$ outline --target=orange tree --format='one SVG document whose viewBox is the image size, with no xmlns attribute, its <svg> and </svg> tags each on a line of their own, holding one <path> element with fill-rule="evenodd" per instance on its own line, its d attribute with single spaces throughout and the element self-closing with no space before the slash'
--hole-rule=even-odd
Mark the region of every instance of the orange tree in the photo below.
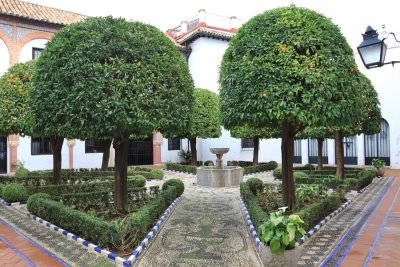
<svg viewBox="0 0 400 267">
<path fill-rule="evenodd" d="M 105 139 L 112 139 L 115 150 L 115 205 L 118 210 L 125 210 L 127 205 L 127 173 L 128 141 L 130 136 L 148 136 L 154 131 L 174 133 L 181 132 L 187 128 L 192 107 L 194 86 L 187 64 L 174 44 L 159 30 L 153 26 L 137 22 L 129 22 L 121 18 L 117 19 L 110 17 L 97 17 L 67 26 L 56 33 L 38 59 L 31 99 L 31 109 L 35 119 L 33 126 L 47 136 L 86 139 L 90 138 Z"/>
<path fill-rule="evenodd" d="M 30 134 L 29 113 L 28 100 L 32 85 L 32 78 L 35 65 L 34 61 L 30 61 L 25 63 L 19 63 L 12 66 L 4 73 L 0 79 L 0 136 L 6 136 L 10 134 L 22 134 L 20 135 Z"/>
<path fill-rule="evenodd" d="M 220 72 L 220 95 L 222 124 L 228 129 L 239 124 L 248 124 L 254 127 L 271 127 L 281 130 L 282 174 L 284 203 L 291 208 L 295 205 L 295 191 L 293 175 L 294 136 L 308 126 L 349 125 L 355 118 L 360 102 L 356 95 L 355 79 L 356 65 L 352 50 L 336 25 L 331 20 L 320 14 L 308 9 L 293 6 L 273 9 L 256 16 L 243 25 L 231 41 L 224 55 Z"/>
</svg>

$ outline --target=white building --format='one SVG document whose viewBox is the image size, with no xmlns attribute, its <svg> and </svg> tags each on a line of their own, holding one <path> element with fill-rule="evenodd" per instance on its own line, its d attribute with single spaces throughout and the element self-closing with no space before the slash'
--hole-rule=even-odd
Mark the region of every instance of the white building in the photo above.
<svg viewBox="0 0 400 267">
<path fill-rule="evenodd" d="M 37 56 L 58 29 L 72 22 L 85 18 L 85 16 L 65 11 L 40 6 L 16 0 L 10 0 L 9 6 L 0 6 L 0 75 L 12 64 L 29 60 Z M 189 21 L 183 21 L 181 25 L 170 30 L 166 33 L 186 58 L 196 86 L 218 92 L 218 73 L 221 60 L 230 40 L 241 23 L 236 17 L 222 17 L 206 13 L 205 10 L 200 10 L 197 16 Z M 369 164 L 372 158 L 384 158 L 392 168 L 400 168 L 400 125 L 397 121 L 397 100 L 400 96 L 400 80 L 396 78 L 397 68 L 386 67 L 384 71 L 380 69 L 366 70 L 356 54 L 360 69 L 370 78 L 379 94 L 384 121 L 381 134 L 368 137 L 362 135 L 345 139 L 345 154 L 348 163 L 362 165 Z M 41 138 L 34 139 L 12 135 L 0 138 L 0 173 L 9 173 L 15 171 L 15 164 L 17 160 L 22 162 L 29 170 L 51 169 L 53 165 L 48 140 Z M 158 132 L 145 140 L 131 140 L 129 162 L 133 165 L 157 165 L 167 161 L 178 162 L 182 160 L 177 156 L 180 149 L 188 149 L 188 140 L 166 139 Z M 62 168 L 97 168 L 101 166 L 102 152 L 102 144 L 96 141 L 65 140 L 62 151 Z M 224 156 L 224 160 L 238 160 L 251 161 L 253 152 L 250 144 L 230 137 L 229 132 L 224 130 L 221 138 L 205 139 L 197 139 L 198 161 L 214 160 L 215 156 L 209 152 L 209 147 L 230 147 L 230 152 Z M 260 141 L 259 162 L 274 160 L 281 163 L 280 138 Z M 316 161 L 316 142 L 306 140 L 296 141 L 295 161 L 303 164 Z M 328 139 L 325 143 L 325 163 L 335 164 L 334 141 Z M 400 49 L 393 47 L 388 51 L 388 57 L 400 59 Z M 110 161 L 112 167 L 112 154 Z"/>
</svg>

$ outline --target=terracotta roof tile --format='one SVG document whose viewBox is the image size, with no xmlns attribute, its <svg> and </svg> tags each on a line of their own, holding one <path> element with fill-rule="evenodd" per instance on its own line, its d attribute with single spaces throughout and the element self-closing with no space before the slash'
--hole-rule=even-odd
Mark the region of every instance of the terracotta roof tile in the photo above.
<svg viewBox="0 0 400 267">
<path fill-rule="evenodd" d="M 67 11 L 49 7 L 47 7 L 17 0 L 0 0 L 0 14 L 2 14 L 19 17 L 40 21 L 57 24 L 63 25 L 67 25 L 87 18 L 87 16 Z"/>
</svg>

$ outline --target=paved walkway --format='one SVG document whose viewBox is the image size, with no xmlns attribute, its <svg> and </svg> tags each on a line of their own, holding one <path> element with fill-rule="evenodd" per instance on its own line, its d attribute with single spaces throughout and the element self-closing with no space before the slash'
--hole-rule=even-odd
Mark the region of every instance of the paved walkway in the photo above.
<svg viewBox="0 0 400 267">
<path fill-rule="evenodd" d="M 253 239 L 250 235 L 238 198 L 240 194 L 239 187 L 227 188 L 210 188 L 194 185 L 196 179 L 194 175 L 167 172 L 167 178 L 177 177 L 185 182 L 185 192 L 181 201 L 149 247 L 139 259 L 134 266 L 249 266 L 254 267 L 263 265 L 256 251 Z M 272 181 L 271 172 L 257 175 L 265 181 Z"/>
<path fill-rule="evenodd" d="M 345 267 L 356 266 L 400 266 L 400 254 L 398 248 L 400 237 L 400 170 L 387 170 L 385 175 L 393 175 L 397 176 L 378 207 L 367 221 L 363 229 L 357 239 L 355 239 L 353 245 L 349 249 L 348 253 L 344 257 L 340 265 Z"/>
</svg>

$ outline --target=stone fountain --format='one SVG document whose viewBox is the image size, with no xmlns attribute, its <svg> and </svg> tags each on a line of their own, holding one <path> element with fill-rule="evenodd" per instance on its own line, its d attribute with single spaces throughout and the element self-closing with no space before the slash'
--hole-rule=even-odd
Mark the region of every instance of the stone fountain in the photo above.
<svg viewBox="0 0 400 267">
<path fill-rule="evenodd" d="M 210 148 L 211 153 L 215 154 L 217 157 L 216 162 L 216 166 L 203 166 L 197 168 L 197 184 L 202 186 L 217 187 L 227 187 L 236 186 L 240 184 L 243 180 L 243 168 L 236 166 L 224 166 L 223 163 L 222 156 L 228 152 L 230 148 Z"/>
</svg>

